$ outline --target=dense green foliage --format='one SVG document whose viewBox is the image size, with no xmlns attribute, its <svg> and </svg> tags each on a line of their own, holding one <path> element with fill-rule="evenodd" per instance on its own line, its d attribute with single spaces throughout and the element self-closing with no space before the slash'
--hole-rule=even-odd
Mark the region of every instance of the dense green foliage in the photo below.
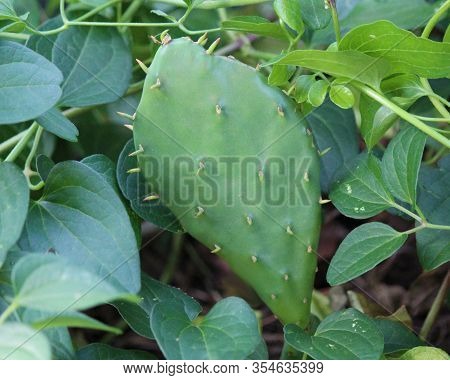
<svg viewBox="0 0 450 380">
<path fill-rule="evenodd" d="M 388 211 L 414 223 L 408 231 L 375 220 L 359 225 L 344 238 L 328 266 L 327 280 L 331 287 L 346 283 L 366 273 L 396 253 L 412 235 L 416 237 L 418 258 L 424 271 L 431 271 L 450 262 L 450 197 L 449 122 L 450 34 L 448 26 L 450 1 L 218 0 L 49 0 L 44 6 L 37 1 L 0 0 L 0 359 L 153 359 L 147 352 L 114 348 L 100 342 L 79 347 L 72 341 L 68 328 L 75 327 L 120 334 L 125 325 L 146 339 L 154 340 L 166 359 L 266 359 L 269 353 L 261 333 L 259 316 L 242 297 L 225 297 L 202 315 L 202 305 L 182 291 L 150 277 L 140 268 L 141 224 L 146 221 L 171 234 L 188 233 L 228 263 L 231 269 L 249 284 L 285 327 L 282 358 L 343 359 L 447 359 L 447 353 L 429 346 L 427 339 L 438 310 L 446 301 L 448 274 L 418 335 L 394 316 L 379 318 L 354 308 L 333 310 L 313 291 L 323 204 L 330 202 L 344 216 L 362 221 Z M 81 311 L 106 303 L 113 304 L 123 319 L 120 328 L 96 320 Z M 209 187 L 212 199 L 203 193 Z"/>
</svg>

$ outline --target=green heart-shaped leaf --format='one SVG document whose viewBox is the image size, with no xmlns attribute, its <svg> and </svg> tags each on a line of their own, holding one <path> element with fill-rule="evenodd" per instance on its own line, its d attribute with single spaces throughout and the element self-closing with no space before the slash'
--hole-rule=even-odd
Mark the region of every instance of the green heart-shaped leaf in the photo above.
<svg viewBox="0 0 450 380">
<path fill-rule="evenodd" d="M 392 255 L 403 245 L 407 238 L 407 234 L 401 233 L 395 230 L 389 226 L 378 222 L 372 222 L 360 226 L 349 233 L 339 247 L 330 264 L 327 276 L 327 280 L 332 286 L 344 283 L 365 273 Z"/>
<path fill-rule="evenodd" d="M 360 219 L 368 218 L 377 214 L 392 206 L 393 200 L 383 181 L 381 171 L 379 160 L 374 156 L 369 154 L 363 153 L 352 161 L 344 165 L 342 169 L 337 175 L 339 178 L 332 187 L 330 194 L 330 198 L 337 209 L 343 214 L 349 217 Z"/>
<path fill-rule="evenodd" d="M 284 330 L 286 342 L 298 350 L 306 353 L 314 359 L 319 360 L 352 360 L 356 359 L 365 360 L 378 360 L 383 352 L 384 343 L 382 334 L 373 322 L 363 314 L 354 309 L 347 309 L 347 310 L 336 312 L 330 315 L 323 320 L 318 327 L 314 335 L 309 335 L 297 326 L 292 324 L 285 326 Z"/>
<path fill-rule="evenodd" d="M 11 163 L 0 163 L 0 187 L 1 191 L 0 202 L 0 268 L 6 256 L 7 251 L 14 245 L 19 238 L 27 215 L 29 198 L 29 191 L 26 179 L 18 167 Z"/>
<path fill-rule="evenodd" d="M 48 176 L 42 197 L 36 201 L 32 201 L 22 237 L 19 243 L 23 250 L 46 252 L 51 250 L 67 258 L 70 262 L 107 279 L 117 288 L 121 288 L 123 292 L 134 293 L 139 291 L 140 281 L 139 258 L 135 235 L 125 208 L 114 188 L 98 173 L 85 164 L 73 161 L 66 161 L 55 166 Z"/>
<path fill-rule="evenodd" d="M 192 359 L 201 360 L 210 359 L 233 360 L 244 359 L 253 353 L 260 342 L 260 336 L 256 317 L 252 309 L 242 299 L 231 297 L 217 303 L 205 317 L 190 318 L 184 311 L 184 303 L 175 300 L 160 303 L 155 306 L 151 316 L 151 328 L 159 345 L 167 359 Z"/>
<path fill-rule="evenodd" d="M 15 295 L 14 302 L 21 306 L 25 306 L 35 309 L 62 313 L 70 310 L 85 309 L 101 303 L 105 303 L 113 299 L 125 296 L 122 288 L 116 288 L 108 282 L 108 278 L 104 278 L 92 273 L 81 267 L 72 264 L 62 256 L 34 254 L 25 256 L 16 263 L 12 272 L 11 277 Z"/>
<path fill-rule="evenodd" d="M 0 360 L 47 360 L 51 359 L 51 349 L 48 341 L 42 332 L 39 332 L 24 324 L 13 322 L 8 322 L 0 326 Z"/>
</svg>

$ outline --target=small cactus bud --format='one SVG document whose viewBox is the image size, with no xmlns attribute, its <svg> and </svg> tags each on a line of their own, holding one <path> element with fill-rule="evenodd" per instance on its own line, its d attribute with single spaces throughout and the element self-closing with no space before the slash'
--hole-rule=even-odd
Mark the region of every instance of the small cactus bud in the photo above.
<svg viewBox="0 0 450 380">
<path fill-rule="evenodd" d="M 136 173 L 140 173 L 141 169 L 139 168 L 134 168 L 127 170 L 127 173 L 130 174 Z"/>
<path fill-rule="evenodd" d="M 212 253 L 217 253 L 221 251 L 221 247 L 216 244 L 215 243 L 214 248 L 211 252 Z"/>
<path fill-rule="evenodd" d="M 207 33 L 204 33 L 197 41 L 196 43 L 199 45 L 203 46 L 207 43 L 208 39 L 207 37 Z"/>
<path fill-rule="evenodd" d="M 139 149 L 133 152 L 128 155 L 130 157 L 136 156 L 144 152 L 144 150 L 141 144 L 139 144 L 138 148 Z"/>
<path fill-rule="evenodd" d="M 286 229 L 286 232 L 290 235 L 294 235 L 294 233 L 290 225 L 288 225 Z"/>
<path fill-rule="evenodd" d="M 199 217 L 205 213 L 205 212 L 204 208 L 200 207 L 199 205 L 196 209 L 195 217 L 197 217 L 195 218 Z"/>
<path fill-rule="evenodd" d="M 148 68 L 143 62 L 138 59 L 136 59 L 136 61 L 140 67 L 144 72 L 146 75 L 148 72 Z"/>
<path fill-rule="evenodd" d="M 256 256 L 254 255 L 250 257 L 252 258 L 251 259 L 253 263 L 256 263 L 258 260 Z"/>
<path fill-rule="evenodd" d="M 160 199 L 160 196 L 156 194 L 152 194 L 148 196 L 143 199 L 143 201 L 152 201 Z"/>
<path fill-rule="evenodd" d="M 206 54 L 211 55 L 219 44 L 221 40 L 220 38 L 217 38 L 210 46 L 206 52 Z"/>
<path fill-rule="evenodd" d="M 247 224 L 251 226 L 253 223 L 253 219 L 251 215 L 247 215 L 246 218 Z"/>
<path fill-rule="evenodd" d="M 159 78 L 157 78 L 156 82 L 152 85 L 150 87 L 151 90 L 153 90 L 161 87 L 161 82 Z"/>
<path fill-rule="evenodd" d="M 283 107 L 280 105 L 278 105 L 277 110 L 278 114 L 282 117 L 286 116 L 285 115 Z"/>
</svg>

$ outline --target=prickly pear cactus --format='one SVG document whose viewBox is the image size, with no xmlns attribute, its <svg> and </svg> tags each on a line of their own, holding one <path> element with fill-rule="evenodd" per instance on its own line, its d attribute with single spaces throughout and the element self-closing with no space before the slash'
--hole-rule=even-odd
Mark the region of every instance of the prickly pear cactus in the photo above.
<svg viewBox="0 0 450 380">
<path fill-rule="evenodd" d="M 254 69 L 233 59 L 210 55 L 199 45 L 188 39 L 178 39 L 161 46 L 148 71 L 142 98 L 134 119 L 134 137 L 140 169 L 153 193 L 144 195 L 148 202 L 162 200 L 178 218 L 185 230 L 229 263 L 232 269 L 255 289 L 261 298 L 284 323 L 296 323 L 304 327 L 308 322 L 314 275 L 316 268 L 316 249 L 320 226 L 320 210 L 319 167 L 317 153 L 300 115 L 287 96 L 277 89 L 268 86 L 264 77 Z"/>
</svg>

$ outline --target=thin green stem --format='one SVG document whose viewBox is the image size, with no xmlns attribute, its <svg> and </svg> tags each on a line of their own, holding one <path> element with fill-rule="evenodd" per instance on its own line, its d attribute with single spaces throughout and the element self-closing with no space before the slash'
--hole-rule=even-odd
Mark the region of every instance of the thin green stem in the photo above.
<svg viewBox="0 0 450 380">
<path fill-rule="evenodd" d="M 60 15 L 64 24 L 66 24 L 68 20 L 68 19 L 65 12 L 65 0 L 60 0 Z"/>
<path fill-rule="evenodd" d="M 393 206 L 391 207 L 393 207 L 409 216 L 417 221 L 422 224 L 426 221 L 414 213 L 402 206 L 394 202 L 390 204 Z"/>
<path fill-rule="evenodd" d="M 411 114 L 411 115 L 420 120 L 432 122 L 442 123 L 440 122 L 446 123 L 450 123 L 450 118 L 437 118 L 429 117 L 413 114 Z"/>
<path fill-rule="evenodd" d="M 429 229 L 446 230 L 450 231 L 450 226 L 446 225 L 440 225 L 428 223 L 427 224 L 426 222 L 425 227 Z"/>
<path fill-rule="evenodd" d="M 28 129 L 26 130 L 21 132 L 13 136 L 7 140 L 6 140 L 0 144 L 0 153 L 1 153 L 11 148 L 17 144 L 23 136 L 27 133 Z"/>
<path fill-rule="evenodd" d="M 415 208 L 415 209 L 420 218 L 424 221 L 426 221 L 426 218 L 423 212 L 422 212 L 420 208 L 416 203 Z"/>
<path fill-rule="evenodd" d="M 444 16 L 450 7 L 450 0 L 445 1 L 441 6 L 430 19 L 426 25 L 421 35 L 422 38 L 428 38 L 436 25 L 440 18 Z M 445 118 L 450 118 L 450 114 L 447 110 L 434 96 L 428 95 L 430 100 L 438 112 Z M 434 93 L 429 82 L 426 78 L 421 78 L 421 83 L 425 90 L 431 94 Z"/>
<path fill-rule="evenodd" d="M 39 127 L 37 123 L 33 121 L 33 123 L 20 140 L 14 148 L 5 159 L 6 162 L 13 162 L 20 154 L 26 147 L 29 141 L 35 133 Z"/>
<path fill-rule="evenodd" d="M 445 147 L 441 147 L 432 157 L 425 161 L 426 164 L 428 165 L 432 165 L 438 161 L 447 151 L 448 149 Z"/>
<path fill-rule="evenodd" d="M 105 9 L 117 3 L 121 2 L 121 0 L 111 0 L 107 2 L 100 5 L 88 12 L 84 14 L 75 20 L 76 21 L 82 21 L 87 19 L 95 15 L 104 9 Z"/>
<path fill-rule="evenodd" d="M 330 9 L 332 17 L 333 26 L 336 38 L 336 41 L 338 46 L 341 40 L 341 33 L 339 20 L 337 10 L 336 4 L 335 0 L 327 0 L 327 3 Z"/>
<path fill-rule="evenodd" d="M 434 98 L 443 104 L 444 106 L 449 107 L 450 107 L 450 102 L 448 101 L 444 98 L 437 94 L 433 92 L 427 94 L 428 96 Z"/>
<path fill-rule="evenodd" d="M 353 83 L 353 85 L 374 100 L 390 109 L 400 117 L 420 130 L 440 143 L 450 149 L 450 140 L 431 127 L 421 121 L 406 111 L 377 92 L 366 86 L 358 83 Z"/>
<path fill-rule="evenodd" d="M 421 37 L 425 38 L 429 37 L 432 31 L 439 20 L 439 19 L 445 15 L 447 11 L 450 7 L 450 0 L 447 0 L 446 2 L 442 4 L 440 8 L 439 7 L 433 16 L 432 16 L 426 25 L 421 35 Z"/>
<path fill-rule="evenodd" d="M 116 19 L 118 23 L 122 18 L 122 9 L 123 11 L 122 5 L 122 1 L 119 1 L 116 6 Z"/>
<path fill-rule="evenodd" d="M 169 283 L 172 279 L 174 273 L 179 262 L 180 257 L 182 252 L 182 247 L 184 239 L 184 235 L 180 233 L 175 233 L 177 234 L 173 234 L 172 241 L 172 250 L 169 256 L 168 262 L 163 273 L 160 278 L 160 281 L 164 283 Z"/>
<path fill-rule="evenodd" d="M 450 273 L 448 272 L 443 281 L 436 296 L 420 331 L 419 336 L 422 340 L 426 340 L 436 319 L 439 312 L 446 298 L 447 293 L 449 284 L 449 278 Z"/>
<path fill-rule="evenodd" d="M 270 0 L 207 0 L 201 3 L 195 7 L 198 9 L 212 9 L 232 7 L 251 5 L 267 2 Z M 159 2 L 174 5 L 180 7 L 187 7 L 186 3 L 182 0 L 158 0 Z"/>
<path fill-rule="evenodd" d="M 143 4 L 144 0 L 133 0 L 132 3 L 131 3 L 123 14 L 123 15 L 120 19 L 121 22 L 126 22 L 131 21 L 136 12 L 138 11 L 142 4 Z"/>
<path fill-rule="evenodd" d="M 409 235 L 417 232 L 426 228 L 427 227 L 423 224 L 420 225 L 416 227 L 411 229 L 404 232 L 402 233 Z"/>
<path fill-rule="evenodd" d="M 36 154 L 40 141 L 43 132 L 43 128 L 39 126 L 36 133 L 31 150 L 26 160 L 23 172 L 27 179 L 28 185 L 30 189 L 35 191 L 41 189 L 44 185 L 44 183 L 41 179 L 35 186 L 31 181 L 31 176 L 38 176 L 40 175 L 31 169 L 31 165 L 32 161 Z"/>
<path fill-rule="evenodd" d="M 4 323 L 11 314 L 17 309 L 19 305 L 13 301 L 4 311 L 0 316 L 0 325 Z"/>
<path fill-rule="evenodd" d="M 444 118 L 448 119 L 450 118 L 450 114 L 442 103 L 435 96 L 431 95 L 431 93 L 435 94 L 434 93 L 429 82 L 426 78 L 420 78 L 421 83 L 425 90 L 429 93 L 428 97 L 430 101 L 436 109 Z"/>
<path fill-rule="evenodd" d="M 0 32 L 0 38 L 14 39 L 21 40 L 29 40 L 27 39 L 31 36 L 29 34 L 21 33 L 14 33 L 4 32 Z"/>
<path fill-rule="evenodd" d="M 27 171 L 31 170 L 31 163 L 37 151 L 43 131 L 43 127 L 39 126 L 36 132 L 32 147 L 28 156 L 25 163 L 25 171 Z"/>
</svg>

